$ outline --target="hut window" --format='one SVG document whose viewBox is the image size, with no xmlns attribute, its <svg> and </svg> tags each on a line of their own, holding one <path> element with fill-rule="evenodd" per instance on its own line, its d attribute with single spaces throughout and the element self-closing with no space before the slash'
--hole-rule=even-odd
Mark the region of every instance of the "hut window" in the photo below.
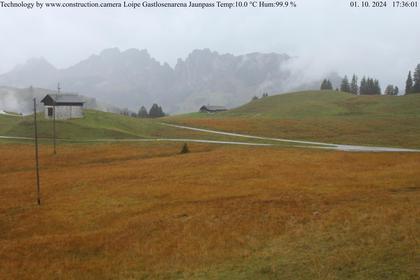
<svg viewBox="0 0 420 280">
<path fill-rule="evenodd" d="M 53 108 L 48 108 L 48 115 L 49 117 L 53 116 Z"/>
</svg>

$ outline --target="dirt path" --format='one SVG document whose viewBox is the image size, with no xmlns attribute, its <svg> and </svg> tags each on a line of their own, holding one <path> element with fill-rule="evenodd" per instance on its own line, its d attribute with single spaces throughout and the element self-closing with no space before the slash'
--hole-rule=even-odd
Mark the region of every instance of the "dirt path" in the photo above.
<svg viewBox="0 0 420 280">
<path fill-rule="evenodd" d="M 273 144 L 259 143 L 238 142 L 234 141 L 219 141 L 215 140 L 195 139 L 181 139 L 173 138 L 175 139 L 165 138 L 158 138 L 154 139 L 103 139 L 83 140 L 61 139 L 57 139 L 58 141 L 71 142 L 81 143 L 94 142 L 192 142 L 199 143 L 220 144 L 235 145 L 258 146 L 273 146 Z M 34 140 L 34 138 L 27 137 L 5 136 L 0 136 L 0 139 L 17 140 Z M 47 138 L 38 138 L 41 140 L 51 140 L 53 139 Z"/>
<path fill-rule="evenodd" d="M 419 148 L 417 149 L 397 148 L 387 147 L 363 146 L 353 145 L 346 145 L 329 143 L 308 141 L 295 140 L 287 139 L 256 136 L 251 135 L 234 133 L 212 130 L 191 127 L 165 123 L 160 123 L 163 125 L 181 129 L 185 129 L 216 134 L 223 135 L 239 137 L 255 139 L 264 140 L 275 141 L 289 143 L 302 144 L 307 146 L 302 147 L 311 148 L 328 149 L 335 150 L 351 152 L 420 152 Z"/>
<path fill-rule="evenodd" d="M 265 137 L 242 134 L 211 130 L 191 127 L 164 123 L 160 124 L 180 129 L 184 129 L 222 135 L 262 140 L 276 141 L 286 143 L 291 143 L 291 146 L 304 148 L 325 149 L 352 152 L 420 152 L 420 149 L 413 149 L 369 146 L 347 145 L 327 143 L 321 142 L 305 141 L 276 138 Z M 221 144 L 232 145 L 255 146 L 274 146 L 274 144 L 262 143 L 254 143 L 235 141 L 224 141 L 201 139 L 192 139 L 162 138 L 156 138 L 154 139 L 103 139 L 83 140 L 59 139 L 59 141 L 80 143 L 85 142 L 193 142 L 198 143 Z M 33 140 L 33 138 L 29 137 L 5 136 L 0 136 L 0 139 L 19 140 Z M 40 139 L 43 140 L 51 140 L 49 139 Z M 299 145 L 292 145 L 294 144 L 301 144 Z"/>
</svg>

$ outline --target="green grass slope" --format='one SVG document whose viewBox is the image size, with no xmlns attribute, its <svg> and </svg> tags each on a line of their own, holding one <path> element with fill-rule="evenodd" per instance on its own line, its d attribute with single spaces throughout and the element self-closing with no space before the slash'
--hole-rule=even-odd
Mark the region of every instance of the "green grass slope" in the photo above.
<svg viewBox="0 0 420 280">
<path fill-rule="evenodd" d="M 88 110 L 85 113 L 85 118 L 56 122 L 56 129 L 58 138 L 76 139 L 113 138 L 131 138 L 146 137 L 148 132 L 152 130 L 153 124 L 150 122 L 142 121 L 114 114 Z M 32 137 L 34 132 L 33 120 L 33 116 L 20 117 L 0 116 L 0 134 L 5 135 L 13 136 Z M 53 122 L 44 118 L 42 114 L 38 114 L 38 126 L 39 136 L 47 138 L 52 137 L 53 126 Z"/>
<path fill-rule="evenodd" d="M 316 92 L 303 92 L 273 96 L 256 100 L 234 110 L 226 112 L 226 116 L 251 116 L 279 118 L 302 118 L 335 117 L 371 118 L 392 117 L 420 117 L 420 95 L 396 96 L 356 96 L 345 93 L 333 91 L 318 91 Z"/>
<path fill-rule="evenodd" d="M 4 134 L 16 125 L 19 121 L 23 120 L 23 117 L 18 117 L 6 115 L 0 115 L 0 135 L 2 135 Z"/>
<path fill-rule="evenodd" d="M 171 117 L 175 119 L 177 118 L 192 117 L 196 118 L 203 117 L 222 118 L 231 117 L 241 117 L 296 119 L 330 117 L 354 117 L 358 118 L 403 117 L 420 117 L 420 94 L 413 94 L 405 96 L 357 96 L 347 93 L 332 91 L 305 91 L 271 96 L 252 101 L 240 107 L 225 112 L 214 114 L 210 114 L 196 113 Z"/>
<path fill-rule="evenodd" d="M 249 102 L 243 106 L 221 113 L 214 114 L 196 113 L 167 118 L 167 121 L 188 125 L 192 125 L 209 128 L 274 137 L 332 142 L 346 144 L 383 145 L 401 147 L 420 147 L 420 93 L 406 96 L 356 96 L 345 93 L 333 91 L 306 91 L 272 96 Z"/>
<path fill-rule="evenodd" d="M 224 136 L 186 130 L 160 125 L 161 119 L 140 119 L 116 114 L 90 110 L 86 110 L 84 118 L 78 119 L 56 121 L 56 131 L 58 139 L 72 140 L 72 142 L 103 139 L 134 139 L 161 138 L 202 139 L 232 141 L 237 141 L 238 139 L 234 137 Z M 0 115 L 0 136 L 34 137 L 34 127 L 33 116 L 16 116 Z M 38 134 L 40 138 L 52 138 L 53 134 L 53 121 L 44 118 L 41 112 L 38 116 Z"/>
</svg>

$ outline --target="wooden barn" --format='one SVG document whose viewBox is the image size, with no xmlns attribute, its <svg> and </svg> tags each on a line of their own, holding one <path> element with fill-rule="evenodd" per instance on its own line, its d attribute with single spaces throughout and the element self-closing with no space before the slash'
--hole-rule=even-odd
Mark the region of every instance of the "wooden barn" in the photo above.
<svg viewBox="0 0 420 280">
<path fill-rule="evenodd" d="M 59 120 L 64 120 L 78 118 L 83 118 L 83 107 L 84 103 L 83 99 L 79 96 L 74 94 L 60 94 L 56 95 L 52 94 L 51 95 L 47 95 L 40 101 L 44 104 L 45 110 L 45 118 L 50 119 L 54 119 L 54 108 L 55 110 L 55 118 Z"/>
<path fill-rule="evenodd" d="M 227 111 L 227 108 L 223 106 L 219 106 L 203 105 L 199 110 L 199 112 L 214 113 L 218 112 Z"/>
</svg>

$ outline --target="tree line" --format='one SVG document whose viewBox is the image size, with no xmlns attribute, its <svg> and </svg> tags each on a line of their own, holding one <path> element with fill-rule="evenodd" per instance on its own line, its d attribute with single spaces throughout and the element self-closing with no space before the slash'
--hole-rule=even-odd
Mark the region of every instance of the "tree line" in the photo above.
<svg viewBox="0 0 420 280">
<path fill-rule="evenodd" d="M 359 85 L 358 78 L 354 73 L 350 81 L 346 74 L 340 83 L 340 88 L 336 88 L 336 90 L 353 94 L 358 95 L 381 95 L 382 93 L 380 84 L 378 79 L 376 79 L 369 77 L 364 76 L 361 80 Z M 408 76 L 406 82 L 405 94 L 420 93 L 420 64 L 418 64 L 412 75 L 412 71 L 409 71 Z M 384 93 L 386 95 L 398 95 L 400 92 L 398 87 L 390 84 L 385 88 Z M 320 89 L 323 90 L 333 90 L 333 85 L 329 79 L 324 79 L 321 84 Z"/>
<path fill-rule="evenodd" d="M 379 81 L 380 80 L 369 77 L 363 77 L 359 84 L 357 76 L 354 73 L 350 81 L 346 74 L 341 82 L 339 90 L 338 88 L 335 90 L 353 94 L 358 95 L 358 94 L 363 95 L 377 95 L 381 94 L 381 89 Z M 321 85 L 320 90 L 333 90 L 333 87 L 331 81 L 327 79 L 324 79 Z"/>
<path fill-rule="evenodd" d="M 155 103 L 151 107 L 148 112 L 145 106 L 141 106 L 141 107 L 137 113 L 133 112 L 131 112 L 127 109 L 124 109 L 121 114 L 123 115 L 140 118 L 157 118 L 166 116 L 166 115 L 163 110 L 162 107 Z"/>
</svg>

